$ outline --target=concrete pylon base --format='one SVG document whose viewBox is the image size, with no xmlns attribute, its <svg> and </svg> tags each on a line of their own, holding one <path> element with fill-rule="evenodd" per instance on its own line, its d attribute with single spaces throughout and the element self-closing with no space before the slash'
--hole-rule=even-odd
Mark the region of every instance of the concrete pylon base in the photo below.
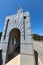
<svg viewBox="0 0 43 65">
<path fill-rule="evenodd" d="M 10 55 L 19 45 L 20 47 L 20 65 L 35 65 L 34 54 L 33 46 L 32 41 L 32 34 L 31 29 L 30 16 L 29 12 L 23 12 L 23 10 L 22 9 L 18 10 L 18 13 L 17 14 L 6 17 L 5 24 L 2 36 L 0 46 L 1 50 L 2 48 L 2 53 L 3 65 L 5 65 L 6 61 L 7 62 Z M 17 61 L 16 60 L 16 62 L 17 62 Z M 16 65 L 16 64 L 15 63 L 15 65 Z M 17 65 L 18 65 L 18 64 L 17 63 Z"/>
</svg>

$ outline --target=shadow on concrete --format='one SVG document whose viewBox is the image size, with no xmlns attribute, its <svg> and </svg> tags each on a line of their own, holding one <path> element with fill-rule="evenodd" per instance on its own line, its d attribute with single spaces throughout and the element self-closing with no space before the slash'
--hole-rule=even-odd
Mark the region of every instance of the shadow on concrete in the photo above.
<svg viewBox="0 0 43 65">
<path fill-rule="evenodd" d="M 17 47 L 14 51 L 14 52 L 9 55 L 8 58 L 8 62 L 18 55 L 19 53 L 20 55 L 20 47 Z"/>
<path fill-rule="evenodd" d="M 36 65 L 38 65 L 38 53 L 35 49 L 34 51 L 35 59 Z"/>
<path fill-rule="evenodd" d="M 15 28 L 11 30 L 9 34 L 8 46 L 7 47 L 6 59 L 5 63 L 9 62 L 11 60 L 19 54 L 20 54 L 20 30 L 17 28 Z"/>
<path fill-rule="evenodd" d="M 4 64 L 3 63 L 2 56 L 2 49 L 0 49 L 0 65 Z"/>
</svg>

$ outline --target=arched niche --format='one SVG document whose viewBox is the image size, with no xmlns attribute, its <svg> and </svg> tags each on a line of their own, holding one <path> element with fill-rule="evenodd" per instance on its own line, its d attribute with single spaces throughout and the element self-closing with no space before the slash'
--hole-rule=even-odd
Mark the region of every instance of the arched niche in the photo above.
<svg viewBox="0 0 43 65">
<path fill-rule="evenodd" d="M 18 28 L 14 28 L 10 31 L 9 36 L 9 38 L 7 51 L 6 59 L 6 63 L 11 60 L 11 59 L 19 54 L 20 54 L 20 30 Z"/>
</svg>

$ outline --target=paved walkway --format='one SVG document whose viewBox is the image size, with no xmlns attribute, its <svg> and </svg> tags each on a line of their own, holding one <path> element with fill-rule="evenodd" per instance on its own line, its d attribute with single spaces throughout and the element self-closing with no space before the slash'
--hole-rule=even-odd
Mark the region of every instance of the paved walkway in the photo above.
<svg viewBox="0 0 43 65">
<path fill-rule="evenodd" d="M 20 65 L 20 55 L 17 55 L 17 56 L 7 63 L 6 65 Z"/>
</svg>

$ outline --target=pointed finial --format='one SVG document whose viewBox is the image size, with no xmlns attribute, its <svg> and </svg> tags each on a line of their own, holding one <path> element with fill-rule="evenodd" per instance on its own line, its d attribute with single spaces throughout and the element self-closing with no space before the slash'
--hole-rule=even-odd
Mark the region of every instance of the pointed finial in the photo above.
<svg viewBox="0 0 43 65">
<path fill-rule="evenodd" d="M 23 11 L 22 7 L 18 6 L 18 13 L 23 13 Z"/>
</svg>

